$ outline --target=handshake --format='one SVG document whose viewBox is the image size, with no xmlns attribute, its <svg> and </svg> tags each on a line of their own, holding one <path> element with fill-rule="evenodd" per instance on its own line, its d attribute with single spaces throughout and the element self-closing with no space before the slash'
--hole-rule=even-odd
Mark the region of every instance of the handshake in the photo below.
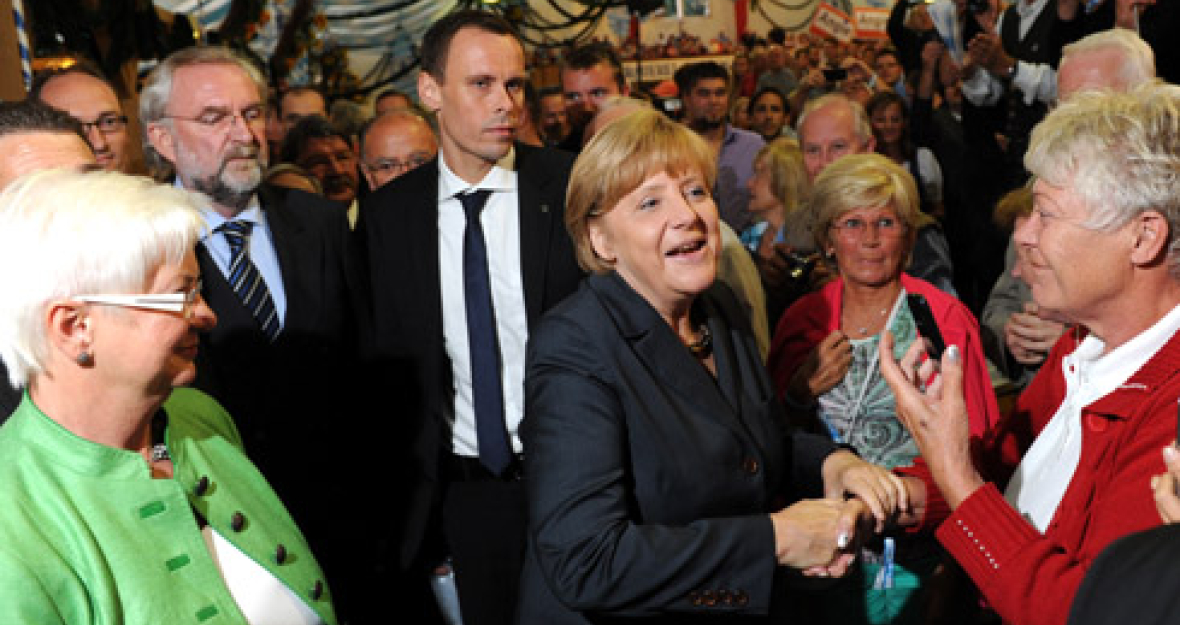
<svg viewBox="0 0 1180 625">
<path fill-rule="evenodd" d="M 904 479 L 878 466 L 866 462 L 849 452 L 841 450 L 830 454 L 822 466 L 826 498 L 799 501 L 770 515 L 774 531 L 777 564 L 802 570 L 805 575 L 823 577 L 843 575 L 854 560 L 863 538 L 884 529 L 887 522 L 902 522 L 915 516 L 909 508 L 909 498 Z"/>
</svg>

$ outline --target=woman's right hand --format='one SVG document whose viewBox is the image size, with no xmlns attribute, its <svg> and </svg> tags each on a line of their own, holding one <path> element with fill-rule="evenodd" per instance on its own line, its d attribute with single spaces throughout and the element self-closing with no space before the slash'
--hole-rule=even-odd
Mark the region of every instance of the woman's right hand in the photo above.
<svg viewBox="0 0 1180 625">
<path fill-rule="evenodd" d="M 828 499 L 803 500 L 770 515 L 774 531 L 776 558 L 779 565 L 805 570 L 810 574 L 840 576 L 852 560 L 857 528 L 871 522 L 872 518 L 863 502 L 854 498 L 846 501 Z"/>
<path fill-rule="evenodd" d="M 851 366 L 852 358 L 852 348 L 847 336 L 843 332 L 836 330 L 823 339 L 811 352 L 792 378 L 786 392 L 792 402 L 802 405 L 810 404 L 817 398 L 839 384 Z"/>
</svg>

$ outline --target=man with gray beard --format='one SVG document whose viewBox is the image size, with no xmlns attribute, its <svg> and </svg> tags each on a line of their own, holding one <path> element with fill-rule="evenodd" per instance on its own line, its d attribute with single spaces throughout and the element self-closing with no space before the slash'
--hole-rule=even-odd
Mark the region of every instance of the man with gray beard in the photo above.
<svg viewBox="0 0 1180 625">
<path fill-rule="evenodd" d="M 365 575 L 364 562 L 345 560 L 353 553 L 369 553 L 375 549 L 344 542 L 365 534 L 358 519 L 348 532 L 337 532 L 341 519 L 329 517 L 347 506 L 356 461 L 342 457 L 343 450 L 352 449 L 335 415 L 352 413 L 363 398 L 354 385 L 359 312 L 366 309 L 354 284 L 348 243 L 349 229 L 343 212 L 322 197 L 259 183 L 267 163 L 265 80 L 256 67 L 237 53 L 221 47 L 192 47 L 169 56 L 147 78 L 140 100 L 140 114 L 149 148 L 174 167 L 177 186 L 205 195 L 210 202 L 202 211 L 209 229 L 197 248 L 203 283 L 201 294 L 218 317 L 217 327 L 201 337 L 196 386 L 218 399 L 234 418 L 248 453 L 290 508 L 337 591 L 336 606 L 347 612 L 349 579 L 332 575 Z M 248 533 L 251 518 L 233 524 Z"/>
</svg>

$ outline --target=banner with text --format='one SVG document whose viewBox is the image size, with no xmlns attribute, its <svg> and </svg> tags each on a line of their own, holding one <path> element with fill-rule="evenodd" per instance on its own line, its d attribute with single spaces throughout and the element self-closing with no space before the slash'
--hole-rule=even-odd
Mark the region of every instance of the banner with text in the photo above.
<svg viewBox="0 0 1180 625">
<path fill-rule="evenodd" d="M 889 16 L 889 10 L 881 8 L 867 7 L 856 7 L 854 11 L 855 27 L 855 36 L 859 39 L 888 39 L 887 24 Z"/>
<path fill-rule="evenodd" d="M 821 3 L 817 9 L 812 20 L 809 31 L 813 34 L 825 37 L 829 37 L 844 42 L 850 41 L 854 34 L 854 26 L 849 16 L 835 7 L 827 3 Z"/>
</svg>

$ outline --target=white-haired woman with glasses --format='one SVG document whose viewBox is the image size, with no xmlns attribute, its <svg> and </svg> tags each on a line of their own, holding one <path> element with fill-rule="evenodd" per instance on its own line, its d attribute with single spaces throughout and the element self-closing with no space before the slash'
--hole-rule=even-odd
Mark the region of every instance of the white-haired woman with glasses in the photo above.
<svg viewBox="0 0 1180 625">
<path fill-rule="evenodd" d="M 60 170 L 34 173 L 8 186 L 0 197 L 0 351 L 14 385 L 27 389 L 22 402 L 0 432 L 0 623 L 172 623 L 199 622 L 312 624 L 336 621 L 322 574 L 302 535 L 264 478 L 247 458 L 232 420 L 210 397 L 180 386 L 193 382 L 199 332 L 212 328 L 217 319 L 200 296 L 200 274 L 194 251 L 202 226 L 194 195 L 144 179 L 103 172 L 79 173 Z"/>
<path fill-rule="evenodd" d="M 943 338 L 963 349 L 971 430 L 978 435 L 998 420 L 998 408 L 990 384 L 975 318 L 961 302 L 925 281 L 905 274 L 919 222 L 919 197 L 914 180 L 902 167 L 880 154 L 849 155 L 828 166 L 815 180 L 811 197 L 817 248 L 834 264 L 838 277 L 817 291 L 803 297 L 786 310 L 776 328 L 768 365 L 793 422 L 853 446 L 864 460 L 892 469 L 911 466 L 919 449 L 902 423 L 896 418 L 894 400 L 877 364 L 877 346 L 884 329 L 893 333 L 899 357 L 920 336 L 906 295 L 923 295 Z M 927 536 L 914 538 L 903 532 L 893 532 L 863 550 L 861 588 L 852 580 L 831 592 L 842 593 L 816 604 L 824 607 L 814 622 L 917 622 L 923 615 L 924 603 L 908 599 L 939 564 L 937 544 Z"/>
</svg>

